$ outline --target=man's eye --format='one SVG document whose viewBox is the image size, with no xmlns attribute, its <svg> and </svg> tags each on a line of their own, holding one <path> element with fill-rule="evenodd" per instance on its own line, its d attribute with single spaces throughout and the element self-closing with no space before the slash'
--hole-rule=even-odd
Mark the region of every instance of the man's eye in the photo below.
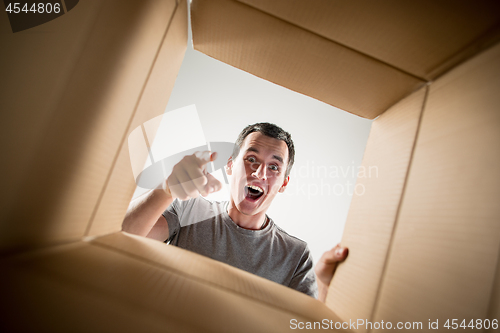
<svg viewBox="0 0 500 333">
<path fill-rule="evenodd" d="M 270 165 L 269 168 L 274 171 L 278 171 L 279 170 L 278 166 L 274 165 Z"/>
<path fill-rule="evenodd" d="M 252 163 L 254 163 L 256 161 L 254 157 L 248 157 L 247 160 Z"/>
</svg>

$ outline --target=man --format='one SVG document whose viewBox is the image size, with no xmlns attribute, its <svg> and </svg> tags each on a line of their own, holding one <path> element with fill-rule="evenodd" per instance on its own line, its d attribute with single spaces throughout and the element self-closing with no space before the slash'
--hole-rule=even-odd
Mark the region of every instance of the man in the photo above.
<svg viewBox="0 0 500 333">
<path fill-rule="evenodd" d="M 337 263 L 345 259 L 348 250 L 338 246 L 324 254 L 316 267 L 317 281 L 313 268 L 313 262 L 306 243 L 288 234 L 276 225 L 266 213 L 275 196 L 285 191 L 294 161 L 294 146 L 290 134 L 274 124 L 260 123 L 246 127 L 240 134 L 235 144 L 235 149 L 226 166 L 226 173 L 231 176 L 229 202 L 210 202 L 202 197 L 221 188 L 221 183 L 206 171 L 206 164 L 216 159 L 216 153 L 200 152 L 184 157 L 173 169 L 172 173 L 160 187 L 137 199 L 130 206 L 123 223 L 123 230 L 167 242 L 226 263 L 297 290 L 324 301 L 329 284 Z"/>
</svg>

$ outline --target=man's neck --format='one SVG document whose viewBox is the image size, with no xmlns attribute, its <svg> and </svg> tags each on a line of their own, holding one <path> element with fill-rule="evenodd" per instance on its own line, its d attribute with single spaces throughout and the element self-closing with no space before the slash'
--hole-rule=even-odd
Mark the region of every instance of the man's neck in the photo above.
<svg viewBox="0 0 500 333">
<path fill-rule="evenodd" d="M 228 214 L 231 219 L 240 227 L 245 229 L 254 230 L 260 230 L 265 226 L 266 222 L 266 216 L 265 212 L 260 212 L 255 215 L 246 215 L 241 213 L 235 206 L 232 202 L 230 202 L 227 209 Z"/>
</svg>

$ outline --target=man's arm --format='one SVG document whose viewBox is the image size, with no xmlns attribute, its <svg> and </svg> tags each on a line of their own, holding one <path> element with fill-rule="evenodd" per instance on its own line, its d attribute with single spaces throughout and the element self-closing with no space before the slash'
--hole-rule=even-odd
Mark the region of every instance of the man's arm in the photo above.
<svg viewBox="0 0 500 333">
<path fill-rule="evenodd" d="M 169 235 L 168 225 L 162 214 L 174 200 L 173 196 L 168 192 L 160 188 L 152 190 L 132 201 L 128 209 L 122 224 L 122 230 L 130 233 L 163 241 L 167 239 Z"/>
<path fill-rule="evenodd" d="M 337 244 L 334 248 L 324 253 L 315 267 L 315 272 L 317 277 L 318 291 L 318 300 L 325 302 L 327 295 L 329 286 L 333 277 L 335 271 L 338 264 L 339 263 L 345 260 L 348 254 L 348 249 Z"/>
<path fill-rule="evenodd" d="M 131 233 L 163 241 L 169 237 L 169 231 L 167 222 L 162 213 L 168 208 L 175 198 L 182 200 L 196 197 L 200 194 L 204 196 L 212 192 L 218 191 L 221 187 L 221 183 L 211 175 L 206 172 L 206 164 L 216 159 L 216 153 L 204 152 L 198 152 L 192 155 L 185 156 L 179 163 L 175 165 L 171 174 L 162 184 L 162 188 L 154 189 L 134 200 L 129 207 L 122 224 L 122 230 Z"/>
</svg>

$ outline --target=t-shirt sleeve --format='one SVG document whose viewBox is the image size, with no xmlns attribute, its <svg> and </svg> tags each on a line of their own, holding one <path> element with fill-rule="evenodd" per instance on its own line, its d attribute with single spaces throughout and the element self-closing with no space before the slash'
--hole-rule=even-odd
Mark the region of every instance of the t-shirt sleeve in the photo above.
<svg viewBox="0 0 500 333">
<path fill-rule="evenodd" d="M 178 233 L 180 229 L 180 217 L 182 213 L 182 209 L 183 207 L 180 203 L 178 199 L 175 199 L 170 205 L 162 214 L 165 218 L 167 222 L 169 230 L 169 236 L 166 242 L 169 243 Z"/>
<path fill-rule="evenodd" d="M 313 297 L 316 298 L 318 297 L 318 289 L 315 272 L 314 273 L 313 262 L 312 257 L 309 250 L 307 245 L 301 258 L 298 266 L 290 283 L 289 287 Z"/>
</svg>

